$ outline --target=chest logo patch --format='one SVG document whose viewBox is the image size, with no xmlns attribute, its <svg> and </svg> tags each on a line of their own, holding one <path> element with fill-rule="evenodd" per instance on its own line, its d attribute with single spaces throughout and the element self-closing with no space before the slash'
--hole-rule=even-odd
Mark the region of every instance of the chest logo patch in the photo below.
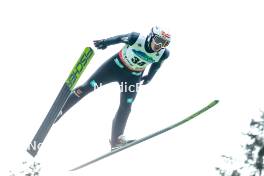
<svg viewBox="0 0 264 176">
<path fill-rule="evenodd" d="M 149 56 L 145 53 L 141 51 L 138 51 L 134 49 L 132 49 L 132 52 L 138 57 L 144 60 L 145 61 L 150 62 L 148 63 L 153 63 L 156 61 L 151 57 Z"/>
</svg>

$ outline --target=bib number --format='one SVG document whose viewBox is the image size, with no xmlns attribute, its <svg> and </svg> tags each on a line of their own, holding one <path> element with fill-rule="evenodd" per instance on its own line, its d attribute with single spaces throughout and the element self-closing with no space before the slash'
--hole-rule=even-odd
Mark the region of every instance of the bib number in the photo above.
<svg viewBox="0 0 264 176">
<path fill-rule="evenodd" d="M 139 66 L 143 66 L 147 63 L 143 61 L 142 61 L 137 57 L 133 57 L 131 60 L 133 63 Z"/>
</svg>

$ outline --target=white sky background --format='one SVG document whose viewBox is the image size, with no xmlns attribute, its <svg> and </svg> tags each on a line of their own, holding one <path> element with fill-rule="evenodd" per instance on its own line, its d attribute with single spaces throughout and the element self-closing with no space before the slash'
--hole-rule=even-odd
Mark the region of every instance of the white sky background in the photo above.
<svg viewBox="0 0 264 176">
<path fill-rule="evenodd" d="M 0 160 L 1 164 L 0 175 L 7 175 L 8 169 L 14 169 L 17 164 L 24 160 L 26 148 L 40 125 L 77 59 L 86 46 L 93 46 L 91 41 L 134 31 L 147 34 L 152 26 L 157 25 L 169 30 L 173 38 L 169 47 L 171 54 L 151 83 L 146 86 L 142 86 L 133 107 L 126 130 L 127 137 L 139 138 L 172 124 L 200 109 L 214 99 L 220 99 L 219 105 L 192 121 L 167 133 L 122 152 L 75 173 L 68 173 L 67 170 L 88 161 L 110 149 L 108 141 L 111 129 L 111 124 L 119 102 L 119 90 L 117 84 L 110 84 L 89 95 L 74 108 L 51 130 L 36 159 L 42 163 L 42 175 L 95 175 L 146 175 L 216 175 L 214 168 L 221 154 L 236 153 L 240 145 L 241 131 L 246 130 L 251 118 L 258 117 L 264 108 L 264 71 L 263 67 L 264 51 L 263 1 L 228 0 L 218 1 L 213 0 L 157 1 L 104 1 L 100 0 L 94 1 L 28 1 L 10 0 L 12 1 L 0 1 L 0 72 L 1 76 L 0 97 L 1 106 L 0 115 L 0 137 L 1 141 Z M 82 83 L 107 59 L 121 48 L 121 44 L 102 50 L 95 50 L 96 54 L 78 83 Z"/>
</svg>

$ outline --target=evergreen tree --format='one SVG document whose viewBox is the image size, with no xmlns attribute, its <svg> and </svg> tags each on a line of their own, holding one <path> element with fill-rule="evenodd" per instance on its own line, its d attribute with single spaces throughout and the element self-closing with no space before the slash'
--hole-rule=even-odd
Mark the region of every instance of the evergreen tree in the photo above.
<svg viewBox="0 0 264 176">
<path fill-rule="evenodd" d="M 240 163 L 240 162 L 233 157 L 224 155 L 223 154 L 222 159 L 228 164 L 234 166 L 234 168 L 230 169 L 218 167 L 216 167 L 216 170 L 220 176 L 262 176 L 263 167 L 264 145 L 264 135 L 263 137 L 264 129 L 264 114 L 262 111 L 262 114 L 259 119 L 256 120 L 252 119 L 250 123 L 250 128 L 248 132 L 243 134 L 247 137 L 247 143 L 241 146 L 244 152 L 244 153 L 240 154 L 245 158 L 243 162 Z"/>
</svg>

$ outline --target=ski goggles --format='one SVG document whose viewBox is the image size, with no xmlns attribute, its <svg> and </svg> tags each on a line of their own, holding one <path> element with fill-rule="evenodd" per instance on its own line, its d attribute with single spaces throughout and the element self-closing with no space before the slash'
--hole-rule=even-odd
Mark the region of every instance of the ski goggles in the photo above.
<svg viewBox="0 0 264 176">
<path fill-rule="evenodd" d="M 160 45 L 161 48 L 164 48 L 168 46 L 169 45 L 169 41 L 161 37 L 156 35 L 157 36 L 154 36 L 153 40 L 156 45 Z"/>
</svg>

